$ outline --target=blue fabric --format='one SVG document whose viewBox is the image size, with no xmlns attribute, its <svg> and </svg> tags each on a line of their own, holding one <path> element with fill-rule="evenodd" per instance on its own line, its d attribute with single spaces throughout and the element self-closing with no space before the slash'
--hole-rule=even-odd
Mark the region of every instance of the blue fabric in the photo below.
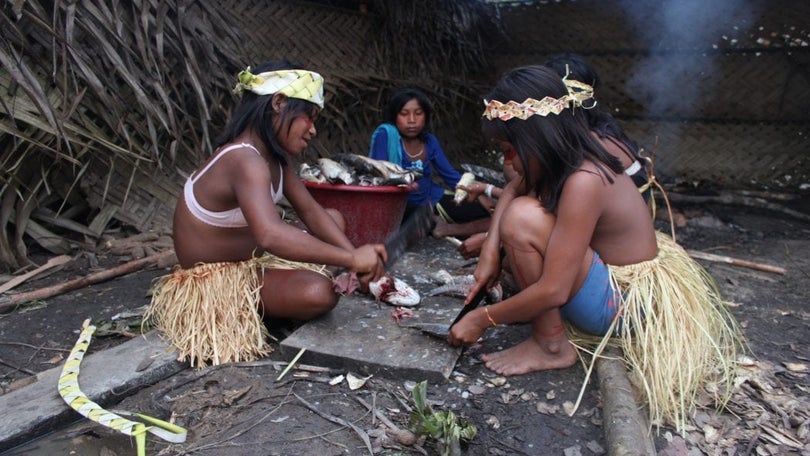
<svg viewBox="0 0 810 456">
<path fill-rule="evenodd" d="M 369 156 L 374 159 L 390 161 L 399 165 L 406 169 L 418 169 L 424 174 L 417 182 L 419 187 L 409 194 L 408 207 L 416 207 L 424 205 L 435 205 L 442 197 L 447 189 L 454 189 L 461 176 L 459 172 L 451 165 L 437 139 L 433 134 L 428 133 L 425 145 L 426 159 L 427 165 L 420 160 L 412 162 L 405 153 L 399 133 L 394 125 L 385 123 L 376 128 L 372 136 Z M 392 148 L 396 148 L 400 157 L 399 161 L 390 160 Z M 434 170 L 445 186 L 433 181 Z"/>
<path fill-rule="evenodd" d="M 391 138 L 391 141 L 381 139 L 379 144 L 388 144 L 385 151 L 386 155 L 386 160 L 392 163 L 400 164 L 402 161 L 401 137 L 397 129 L 394 125 L 387 123 L 383 123 L 375 129 L 372 135 L 371 142 L 371 146 L 369 152 L 369 157 L 374 159 L 374 145 L 378 143 L 374 139 L 380 134 L 382 134 L 384 138 Z"/>
<path fill-rule="evenodd" d="M 621 301 L 621 295 L 612 289 L 609 278 L 609 272 L 607 267 L 595 251 L 592 263 L 585 281 L 580 289 L 572 299 L 560 309 L 563 317 L 571 322 L 580 329 L 590 334 L 600 336 L 606 334 L 612 321 L 618 310 L 618 306 Z"/>
</svg>

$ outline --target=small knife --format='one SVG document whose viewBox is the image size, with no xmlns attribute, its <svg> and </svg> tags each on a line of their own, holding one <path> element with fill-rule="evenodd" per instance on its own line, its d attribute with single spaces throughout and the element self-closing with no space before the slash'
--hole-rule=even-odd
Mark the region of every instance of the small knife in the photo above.
<svg viewBox="0 0 810 456">
<path fill-rule="evenodd" d="M 427 335 L 441 339 L 446 341 L 449 335 L 450 328 L 460 320 L 465 315 L 477 307 L 486 296 L 487 292 L 486 289 L 483 289 L 477 293 L 469 305 L 464 306 L 450 325 L 442 323 L 413 323 L 399 324 L 399 327 L 416 329 Z"/>
<path fill-rule="evenodd" d="M 488 293 L 486 287 L 482 287 L 476 294 L 468 305 L 466 305 L 461 309 L 456 317 L 451 324 L 450 328 L 458 322 L 467 314 L 471 311 L 478 307 L 487 295 Z"/>
</svg>

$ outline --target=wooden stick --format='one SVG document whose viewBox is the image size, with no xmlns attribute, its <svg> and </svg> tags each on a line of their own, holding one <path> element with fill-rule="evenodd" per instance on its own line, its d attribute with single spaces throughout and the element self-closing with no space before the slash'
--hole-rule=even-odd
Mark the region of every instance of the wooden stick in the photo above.
<svg viewBox="0 0 810 456">
<path fill-rule="evenodd" d="M 279 375 L 276 380 L 276 381 L 280 381 L 293 367 L 296 363 L 299 360 L 306 350 L 306 348 L 301 348 L 294 358 L 293 358 L 287 366 Z"/>
<path fill-rule="evenodd" d="M 739 259 L 726 256 L 718 255 L 705 252 L 691 250 L 687 250 L 687 253 L 694 258 L 710 261 L 730 264 L 773 273 L 784 274 L 786 273 L 786 269 L 776 266 Z"/>
<path fill-rule="evenodd" d="M 64 283 L 26 292 L 8 296 L 0 297 L 0 312 L 4 311 L 21 303 L 51 297 L 86 286 L 98 283 L 123 275 L 139 270 L 145 267 L 158 262 L 175 254 L 174 249 L 169 249 L 162 252 L 136 260 L 131 261 L 109 269 L 98 272 L 73 280 Z"/>
<path fill-rule="evenodd" d="M 71 260 L 71 257 L 67 255 L 59 255 L 48 260 L 45 264 L 40 266 L 35 269 L 24 274 L 13 278 L 7 282 L 0 286 L 0 293 L 3 293 L 11 289 L 24 282 L 30 278 L 46 270 L 66 263 Z"/>
<path fill-rule="evenodd" d="M 810 215 L 784 206 L 780 204 L 770 202 L 762 198 L 758 198 L 741 195 L 736 195 L 729 193 L 724 193 L 715 196 L 711 195 L 689 195 L 672 192 L 667 192 L 667 196 L 672 203 L 703 204 L 707 203 L 718 204 L 738 205 L 765 209 L 783 213 L 800 220 L 806 221 L 810 221 Z M 662 196 L 656 191 L 656 196 Z"/>
</svg>

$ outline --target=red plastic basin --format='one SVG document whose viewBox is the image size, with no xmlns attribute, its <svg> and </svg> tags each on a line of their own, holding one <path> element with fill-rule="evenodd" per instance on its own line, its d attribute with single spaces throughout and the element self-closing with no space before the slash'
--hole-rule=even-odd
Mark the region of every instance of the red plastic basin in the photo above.
<svg viewBox="0 0 810 456">
<path fill-rule="evenodd" d="M 409 191 L 415 187 L 338 185 L 333 184 L 304 181 L 305 185 L 315 200 L 324 207 L 338 210 L 344 217 L 346 221 L 346 234 L 350 241 L 356 246 L 372 243 L 382 243 L 400 226 L 405 211 Z"/>
</svg>

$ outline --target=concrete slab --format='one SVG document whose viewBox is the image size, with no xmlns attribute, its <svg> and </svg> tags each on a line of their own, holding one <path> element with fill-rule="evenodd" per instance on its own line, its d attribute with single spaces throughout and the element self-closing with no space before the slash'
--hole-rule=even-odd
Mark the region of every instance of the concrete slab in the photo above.
<svg viewBox="0 0 810 456">
<path fill-rule="evenodd" d="M 343 297 L 336 308 L 324 317 L 305 324 L 280 343 L 281 354 L 287 359 L 294 357 L 303 347 L 307 350 L 299 362 L 343 369 L 364 375 L 372 374 L 392 378 L 411 379 L 417 381 L 444 382 L 449 377 L 460 354 L 460 349 L 449 346 L 445 341 L 426 335 L 415 329 L 399 327 L 392 317 L 393 306 L 378 304 L 368 295 L 355 294 Z M 389 271 L 419 291 L 422 296 L 422 304 L 412 309 L 415 315 L 402 323 L 451 323 L 463 304 L 463 299 L 443 296 L 427 297 L 427 292 L 438 285 L 433 277 L 440 269 L 457 270 L 465 263 L 461 256 L 452 253 L 453 246 L 446 241 L 427 238 L 418 244 L 414 250 L 405 254 Z"/>
<path fill-rule="evenodd" d="M 112 348 L 85 356 L 81 366 L 79 384 L 82 390 L 89 398 L 103 406 L 115 403 L 142 387 L 153 384 L 186 368 L 188 363 L 176 362 L 176 352 L 167 350 L 167 346 L 153 331 L 142 337 L 138 337 Z M 82 416 L 66 404 L 57 390 L 58 379 L 62 369 L 62 365 L 36 375 L 36 382 L 21 389 L 0 396 L 0 452 L 7 450 L 78 419 Z"/>
</svg>

